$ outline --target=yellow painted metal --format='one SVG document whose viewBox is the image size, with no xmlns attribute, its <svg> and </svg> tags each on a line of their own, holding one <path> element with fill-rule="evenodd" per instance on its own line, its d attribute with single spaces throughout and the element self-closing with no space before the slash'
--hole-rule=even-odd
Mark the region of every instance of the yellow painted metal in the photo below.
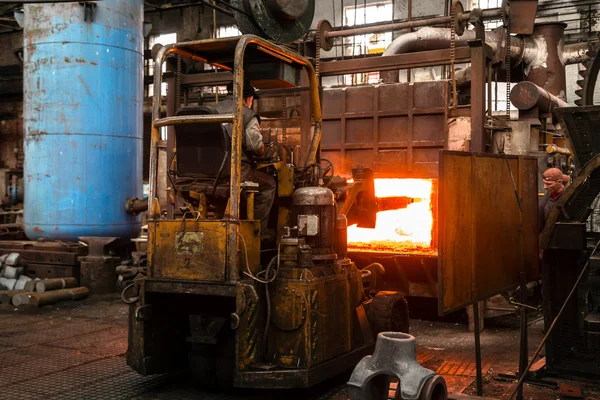
<svg viewBox="0 0 600 400">
<path fill-rule="evenodd" d="M 295 225 L 292 220 L 292 213 L 291 208 L 280 205 L 278 208 L 277 232 L 278 236 L 276 237 L 281 238 L 283 235 L 283 228 L 287 226 L 293 226 Z"/>
<path fill-rule="evenodd" d="M 283 164 L 277 167 L 277 176 L 278 186 L 277 188 L 279 197 L 285 197 L 292 196 L 294 188 L 294 167 L 291 165 L 281 163 Z"/>
<path fill-rule="evenodd" d="M 272 310 L 271 322 L 276 329 L 271 330 L 268 338 L 267 359 L 272 360 L 278 365 L 293 368 L 309 368 L 351 351 L 352 346 L 351 311 L 355 309 L 357 302 L 357 289 L 362 289 L 360 282 L 360 273 L 352 262 L 346 265 L 329 270 L 327 276 L 323 276 L 319 268 L 282 268 L 279 272 L 281 276 L 271 287 L 271 302 L 276 305 Z"/>
<path fill-rule="evenodd" d="M 248 191 L 246 192 L 247 196 L 246 198 L 247 204 L 247 219 L 252 220 L 255 218 L 254 215 L 254 209 L 255 205 L 254 200 L 255 192 L 253 191 Z"/>
<path fill-rule="evenodd" d="M 207 218 L 207 203 L 206 196 L 204 193 L 200 193 L 192 191 L 189 192 L 190 197 L 196 199 L 198 202 L 197 210 L 199 213 L 200 218 L 203 219 Z"/>
<path fill-rule="evenodd" d="M 197 221 L 193 220 L 167 220 L 150 222 L 148 226 L 150 244 L 149 255 L 151 275 L 156 278 L 203 281 L 226 281 L 228 268 L 227 262 L 228 244 L 227 240 L 231 223 L 215 220 L 201 220 Z M 241 249 L 242 254 L 240 268 L 248 268 L 255 273 L 260 269 L 259 236 L 259 221 L 240 221 L 240 234 L 243 238 Z"/>
</svg>

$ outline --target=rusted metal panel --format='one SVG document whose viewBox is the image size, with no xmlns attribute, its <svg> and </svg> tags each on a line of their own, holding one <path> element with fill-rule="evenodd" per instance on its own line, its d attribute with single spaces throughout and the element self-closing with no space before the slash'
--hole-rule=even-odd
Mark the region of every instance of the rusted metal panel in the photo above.
<svg viewBox="0 0 600 400">
<path fill-rule="evenodd" d="M 161 222 L 149 224 L 149 230 L 153 230 L 155 239 L 152 251 L 153 275 L 158 278 L 182 279 L 191 280 L 210 280 L 223 281 L 225 277 L 225 270 L 227 250 L 226 241 L 227 236 L 226 225 L 218 221 L 204 221 L 200 222 L 192 221 L 161 221 Z"/>
<path fill-rule="evenodd" d="M 537 160 L 532 157 L 506 157 L 444 151 L 441 155 L 438 204 L 439 208 L 439 246 L 438 275 L 441 279 L 438 286 L 439 312 L 443 314 L 484 299 L 518 285 L 521 267 L 524 263 L 528 277 L 536 277 L 538 273 L 537 216 Z M 511 183 L 508 164 L 514 176 L 516 186 L 523 205 L 522 214 Z"/>
<path fill-rule="evenodd" d="M 445 149 L 448 133 L 447 122 L 448 81 L 437 81 L 433 82 L 401 83 L 323 90 L 323 127 L 322 156 L 333 162 L 338 174 L 350 174 L 352 168 L 359 164 L 373 169 L 377 177 L 414 177 L 431 178 L 437 176 L 438 149 Z"/>
<path fill-rule="evenodd" d="M 271 322 L 273 326 L 269 336 L 268 353 L 267 359 L 273 359 L 276 364 L 292 368 L 308 368 L 337 357 L 350 351 L 352 347 L 351 340 L 351 325 L 350 314 L 346 311 L 352 307 L 349 295 L 346 275 L 341 275 L 310 279 L 308 282 L 293 279 L 276 281 L 272 289 L 272 302 L 279 305 L 273 310 Z M 343 329 L 332 330 L 331 326 L 343 327 Z"/>
<path fill-rule="evenodd" d="M 216 281 L 225 281 L 226 275 L 227 255 L 229 251 L 227 240 L 231 224 L 226 222 L 205 220 L 199 221 L 190 220 L 184 221 L 161 221 L 149 224 L 149 232 L 154 238 L 149 260 L 151 275 L 156 278 Z M 260 268 L 259 253 L 252 250 L 259 248 L 258 221 L 240 221 L 239 231 L 244 240 L 241 244 L 241 268 L 246 268 L 246 261 L 253 273 L 258 273 L 256 269 Z"/>
<path fill-rule="evenodd" d="M 519 34 L 532 34 L 534 29 L 534 24 L 536 17 L 538 5 L 538 0 L 515 0 L 510 5 L 510 28 L 512 33 Z"/>
<path fill-rule="evenodd" d="M 472 283 L 473 235 L 473 231 L 471 227 L 473 223 L 472 208 L 472 182 L 469 178 L 471 174 L 471 161 L 468 152 L 466 156 L 449 159 L 446 154 L 441 154 L 438 205 L 438 221 L 439 225 L 438 240 L 438 296 L 439 312 L 443 313 L 462 304 L 468 304 L 471 299 Z"/>
</svg>

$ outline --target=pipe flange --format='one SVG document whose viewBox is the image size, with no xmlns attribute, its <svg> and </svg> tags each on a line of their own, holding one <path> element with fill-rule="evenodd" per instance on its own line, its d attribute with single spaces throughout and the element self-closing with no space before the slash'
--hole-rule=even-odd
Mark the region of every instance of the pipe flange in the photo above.
<svg viewBox="0 0 600 400">
<path fill-rule="evenodd" d="M 316 29 L 317 39 L 317 43 L 320 43 L 320 47 L 325 51 L 330 51 L 333 47 L 334 42 L 334 38 L 327 38 L 327 33 L 333 31 L 333 28 L 331 24 L 328 20 L 321 20 L 318 24 Z"/>
</svg>

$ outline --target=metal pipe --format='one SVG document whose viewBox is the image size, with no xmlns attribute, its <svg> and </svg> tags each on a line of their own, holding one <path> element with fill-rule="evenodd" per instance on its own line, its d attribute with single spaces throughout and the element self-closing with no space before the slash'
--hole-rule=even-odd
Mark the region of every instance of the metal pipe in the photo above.
<svg viewBox="0 0 600 400">
<path fill-rule="evenodd" d="M 46 305 L 50 305 L 67 300 L 79 300 L 88 297 L 89 293 L 89 289 L 85 287 L 76 287 L 76 288 L 57 290 L 45 293 L 29 293 L 26 297 L 22 295 L 18 297 L 24 302 L 21 304 L 30 304 L 39 307 Z M 13 297 L 13 302 L 15 301 L 15 297 Z"/>
<path fill-rule="evenodd" d="M 416 20 L 375 26 L 363 27 L 330 31 L 325 34 L 325 38 L 331 38 L 352 36 L 375 33 L 380 33 L 399 30 L 415 28 L 436 25 L 446 25 L 452 23 L 452 17 L 448 16 L 443 17 L 439 17 Z M 498 18 L 502 16 L 501 8 L 497 8 L 491 9 L 482 10 L 482 18 L 486 20 Z M 461 20 L 466 21 L 470 20 L 470 12 L 466 12 L 461 16 Z"/>
<path fill-rule="evenodd" d="M 45 279 L 36 283 L 35 290 L 41 293 L 43 292 L 75 287 L 77 286 L 77 279 L 73 277 L 68 277 L 66 278 Z"/>
<path fill-rule="evenodd" d="M 419 51 L 436 50 L 442 48 L 448 48 L 451 40 L 451 33 L 449 28 L 440 28 L 426 27 L 417 31 L 404 34 L 395 39 L 385 50 L 382 56 L 386 56 L 411 52 Z M 474 31 L 466 31 L 463 36 L 457 37 L 456 46 L 467 46 L 469 40 L 473 40 L 475 37 Z"/>
<path fill-rule="evenodd" d="M 147 199 L 144 199 L 132 198 L 127 200 L 125 204 L 125 208 L 127 212 L 133 215 L 137 215 L 143 212 L 148 210 L 148 203 Z"/>
<path fill-rule="evenodd" d="M 526 47 L 524 50 L 524 59 L 526 63 L 525 73 L 527 80 L 545 89 L 552 94 L 564 99 L 566 96 L 566 78 L 563 57 L 563 50 L 564 30 L 567 24 L 557 22 L 535 24 L 533 35 L 525 39 L 526 43 Z M 534 46 L 529 44 L 533 42 Z"/>
<path fill-rule="evenodd" d="M 511 59 L 517 64 L 523 62 L 526 67 L 535 59 L 538 52 L 537 42 L 529 38 L 513 37 L 511 40 Z M 564 46 L 560 55 L 564 65 L 568 65 L 582 63 L 588 59 L 587 53 L 589 46 L 587 42 L 572 44 Z M 470 66 L 456 72 L 456 77 L 457 87 L 462 88 L 470 85 L 471 75 Z M 486 33 L 486 42 L 493 50 L 497 51 L 498 47 L 498 42 L 487 42 L 487 31 Z"/>
<path fill-rule="evenodd" d="M 571 151 L 567 148 L 560 147 L 556 145 L 552 144 L 546 147 L 546 152 L 550 154 L 559 154 L 563 155 L 570 156 L 572 155 Z"/>
<path fill-rule="evenodd" d="M 562 52 L 560 56 L 562 60 L 564 65 L 568 65 L 573 64 L 582 63 L 588 59 L 587 53 L 589 48 L 588 41 L 574 44 L 564 45 Z"/>
<path fill-rule="evenodd" d="M 448 28 L 438 28 L 426 27 L 415 32 L 408 33 L 400 36 L 393 41 L 385 50 L 382 56 L 388 56 L 413 52 L 445 49 L 450 48 L 451 42 L 451 30 Z M 495 53 L 500 48 L 499 43 L 502 35 L 495 31 L 485 31 L 486 41 Z M 476 39 L 474 30 L 466 30 L 462 36 L 456 37 L 455 42 L 456 47 L 464 47 L 468 45 L 468 42 Z M 397 69 L 382 74 L 382 78 L 384 82 L 389 83 L 398 82 L 399 73 Z M 519 48 L 515 47 L 515 56 L 519 56 Z M 470 82 L 470 75 L 468 81 L 464 82 Z M 461 79 L 464 80 L 464 74 Z"/>
<path fill-rule="evenodd" d="M 154 121 L 154 125 L 158 127 L 170 126 L 177 125 L 187 124 L 202 123 L 231 123 L 234 119 L 233 114 L 209 114 L 205 115 L 183 116 L 166 117 Z"/>
<path fill-rule="evenodd" d="M 515 85 L 511 91 L 510 98 L 513 105 L 520 110 L 527 110 L 536 106 L 540 107 L 540 111 L 550 113 L 555 107 L 569 107 L 568 103 L 553 95 L 544 89 L 531 82 L 524 81 Z"/>
</svg>

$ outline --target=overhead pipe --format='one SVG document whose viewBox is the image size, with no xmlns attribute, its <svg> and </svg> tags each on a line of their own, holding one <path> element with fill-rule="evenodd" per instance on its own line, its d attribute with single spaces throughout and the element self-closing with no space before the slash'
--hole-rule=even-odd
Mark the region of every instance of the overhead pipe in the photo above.
<svg viewBox="0 0 600 400">
<path fill-rule="evenodd" d="M 563 51 L 564 49 L 564 31 L 566 24 L 558 22 L 535 24 L 533 35 L 524 38 L 524 49 L 523 54 L 525 75 L 527 80 L 547 90 L 552 94 L 557 96 L 564 100 L 566 97 L 566 75 Z"/>
<path fill-rule="evenodd" d="M 533 35 L 511 37 L 511 58 L 514 66 L 523 64 L 528 79 L 551 93 L 560 97 L 564 97 L 564 86 L 561 79 L 550 79 L 549 77 L 560 75 L 560 71 L 565 65 L 581 63 L 587 59 L 588 43 L 582 43 L 563 45 L 562 35 L 563 25 L 555 23 L 537 24 Z M 447 28 L 439 28 L 427 27 L 414 32 L 407 33 L 398 37 L 387 47 L 382 56 L 387 56 L 422 51 L 445 49 L 450 48 L 451 42 L 451 30 Z M 499 29 L 485 32 L 485 40 L 494 53 L 492 64 L 497 64 L 504 61 L 505 46 L 504 41 L 505 35 L 503 27 Z M 471 81 L 470 66 L 456 72 L 457 87 L 467 87 Z M 469 41 L 476 39 L 474 30 L 466 30 L 462 36 L 457 36 L 455 40 L 456 47 L 467 46 Z M 399 71 L 386 71 L 381 73 L 383 81 L 387 83 L 399 82 Z"/>
<path fill-rule="evenodd" d="M 387 56 L 422 51 L 437 50 L 450 48 L 451 44 L 451 30 L 448 28 L 440 28 L 426 27 L 414 32 L 407 33 L 396 38 L 385 50 L 382 56 Z M 485 39 L 496 55 L 501 50 L 500 45 L 501 39 L 504 35 L 502 31 L 485 31 Z M 461 47 L 468 46 L 468 42 L 477 38 L 474 30 L 466 30 L 462 36 L 456 36 L 455 41 L 456 47 Z M 387 83 L 399 82 L 399 70 L 381 72 L 382 80 Z M 511 40 L 511 51 L 516 59 L 520 59 L 522 52 L 519 45 L 513 45 Z"/>
<path fill-rule="evenodd" d="M 450 16 L 446 16 L 442 17 L 438 17 L 423 19 L 387 24 L 361 27 L 357 28 L 343 29 L 331 31 L 325 33 L 325 39 L 332 39 L 338 37 L 344 37 L 367 34 L 380 33 L 436 25 L 447 25 L 453 22 L 453 18 Z M 490 9 L 480 10 L 482 19 L 487 20 L 501 17 L 502 13 L 501 8 Z M 463 12 L 459 18 L 462 21 L 468 21 L 471 17 L 471 12 Z"/>
</svg>

